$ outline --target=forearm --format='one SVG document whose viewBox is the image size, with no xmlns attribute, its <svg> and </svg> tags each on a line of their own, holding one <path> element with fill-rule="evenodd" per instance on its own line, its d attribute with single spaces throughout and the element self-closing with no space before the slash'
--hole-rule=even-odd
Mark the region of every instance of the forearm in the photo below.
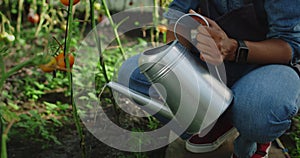
<svg viewBox="0 0 300 158">
<path fill-rule="evenodd" d="M 290 61 L 292 57 L 292 49 L 288 43 L 283 40 L 279 39 L 268 39 L 266 40 L 257 42 L 249 41 L 245 41 L 246 44 L 249 49 L 247 63 L 250 64 L 289 64 Z M 224 50 L 226 50 L 226 52 L 224 56 L 224 60 L 229 61 L 235 61 L 236 49 L 237 51 L 238 45 L 235 39 L 231 39 L 229 38 L 228 42 L 226 42 L 222 43 L 223 46 L 227 45 L 226 46 Z M 178 37 L 181 44 L 188 48 L 191 48 L 190 37 L 190 33 L 186 27 L 179 25 L 178 25 L 176 30 L 177 34 L 177 38 Z M 174 34 L 172 30 L 174 29 L 174 25 L 171 24 L 167 33 L 167 41 L 169 42 L 175 40 Z M 220 50 L 222 52 L 222 48 L 219 48 Z"/>
<path fill-rule="evenodd" d="M 288 43 L 280 39 L 269 39 L 262 41 L 258 42 L 246 41 L 245 42 L 249 49 L 248 58 L 248 63 L 257 64 L 273 64 L 271 63 L 280 64 L 288 64 L 290 61 L 292 57 L 292 49 Z"/>
</svg>

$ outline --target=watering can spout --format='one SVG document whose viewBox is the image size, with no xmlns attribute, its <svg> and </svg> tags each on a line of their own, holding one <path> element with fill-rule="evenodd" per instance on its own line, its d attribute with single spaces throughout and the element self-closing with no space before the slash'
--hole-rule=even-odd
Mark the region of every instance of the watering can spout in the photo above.
<svg viewBox="0 0 300 158">
<path fill-rule="evenodd" d="M 128 98 L 132 98 L 135 102 L 137 102 L 140 108 L 147 112 L 157 112 L 160 116 L 166 118 L 164 119 L 170 120 L 174 117 L 172 113 L 168 107 L 157 101 L 156 101 L 145 95 L 130 89 L 125 86 L 115 82 L 110 81 L 107 85 L 109 87 L 115 91 L 124 95 Z"/>
</svg>

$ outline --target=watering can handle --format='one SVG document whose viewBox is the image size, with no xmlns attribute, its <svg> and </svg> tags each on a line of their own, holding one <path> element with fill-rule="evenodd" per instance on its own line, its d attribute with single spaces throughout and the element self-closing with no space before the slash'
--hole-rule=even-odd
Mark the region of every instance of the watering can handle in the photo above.
<svg viewBox="0 0 300 158">
<path fill-rule="evenodd" d="M 205 17 L 199 14 L 195 13 L 187 13 L 189 14 L 185 14 L 178 18 L 176 22 L 175 21 L 174 30 L 173 28 L 174 35 L 177 41 L 179 41 L 179 40 L 176 33 L 177 26 L 180 20 L 182 20 L 184 17 L 189 16 L 190 16 L 202 25 L 210 26 L 209 25 L 208 21 L 205 19 Z M 196 17 L 193 17 L 194 16 Z"/>
<path fill-rule="evenodd" d="M 192 16 L 193 20 L 194 19 L 202 25 L 205 25 L 209 27 L 209 23 L 208 22 L 205 18 L 205 17 L 199 14 L 195 13 L 189 13 L 185 14 L 183 16 L 179 17 L 175 23 L 173 33 L 174 31 L 174 35 L 176 39 L 176 41 L 180 41 L 179 40 L 176 33 L 177 26 L 180 20 L 181 20 L 185 17 L 188 16 Z M 215 70 L 220 81 L 221 82 L 224 84 L 221 77 L 218 69 L 217 66 L 214 66 Z M 176 43 L 175 41 L 174 43 Z M 196 17 L 193 17 L 194 16 Z"/>
</svg>

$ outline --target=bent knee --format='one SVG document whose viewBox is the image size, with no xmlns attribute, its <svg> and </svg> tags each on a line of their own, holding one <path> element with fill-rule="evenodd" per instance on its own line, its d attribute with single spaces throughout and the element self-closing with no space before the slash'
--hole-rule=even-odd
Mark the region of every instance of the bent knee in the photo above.
<svg viewBox="0 0 300 158">
<path fill-rule="evenodd" d="M 151 84 L 146 77 L 146 76 L 141 73 L 138 64 L 138 60 L 140 55 L 138 54 L 124 61 L 118 73 L 118 82 L 123 85 L 131 89 L 146 95 L 149 95 L 149 90 L 151 86 Z"/>
<path fill-rule="evenodd" d="M 236 127 L 240 133 L 242 135 L 249 140 L 251 140 L 257 142 L 269 142 L 279 137 L 283 134 L 290 128 L 291 122 L 291 118 L 297 114 L 298 108 L 295 106 L 284 106 L 284 107 L 277 109 L 266 109 L 266 111 L 264 111 L 253 113 L 248 113 L 240 114 L 241 116 L 240 117 L 246 118 L 250 119 L 243 122 L 242 122 L 238 120 L 233 120 L 233 122 Z"/>
<path fill-rule="evenodd" d="M 128 87 L 129 86 L 129 82 L 131 77 L 133 73 L 138 67 L 138 61 L 139 55 L 138 55 L 131 57 L 123 62 L 119 70 L 118 71 L 118 82 Z"/>
</svg>

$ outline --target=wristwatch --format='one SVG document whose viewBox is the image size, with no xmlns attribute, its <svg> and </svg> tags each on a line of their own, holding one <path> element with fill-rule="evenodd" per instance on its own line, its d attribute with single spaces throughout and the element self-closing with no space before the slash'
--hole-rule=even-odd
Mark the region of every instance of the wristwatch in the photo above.
<svg viewBox="0 0 300 158">
<path fill-rule="evenodd" d="M 245 64 L 247 61 L 248 54 L 249 50 L 244 41 L 242 40 L 237 40 L 238 44 L 238 47 L 236 51 L 235 61 L 236 63 L 240 63 Z"/>
</svg>

